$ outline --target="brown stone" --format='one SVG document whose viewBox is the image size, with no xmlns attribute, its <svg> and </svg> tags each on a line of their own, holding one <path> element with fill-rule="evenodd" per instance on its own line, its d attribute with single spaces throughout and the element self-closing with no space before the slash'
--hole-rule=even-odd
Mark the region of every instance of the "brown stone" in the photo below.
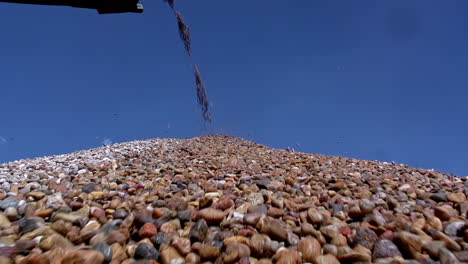
<svg viewBox="0 0 468 264">
<path fill-rule="evenodd" d="M 286 241 L 288 238 L 288 233 L 283 223 L 278 220 L 268 217 L 262 217 L 258 222 L 256 226 L 260 233 L 263 233 L 268 235 L 272 237 L 273 239 L 282 241 Z"/>
<path fill-rule="evenodd" d="M 89 221 L 83 229 L 81 229 L 80 233 L 81 235 L 91 231 L 99 230 L 101 226 L 101 224 L 99 222 L 95 221 Z"/>
<path fill-rule="evenodd" d="M 25 196 L 28 197 L 32 197 L 36 200 L 40 200 L 46 196 L 46 194 L 42 192 L 30 192 Z"/>
<path fill-rule="evenodd" d="M 172 241 L 172 245 L 181 255 L 185 256 L 190 253 L 191 249 L 191 243 L 189 239 L 185 238 L 174 238 Z"/>
<path fill-rule="evenodd" d="M 254 234 L 251 238 L 249 242 L 249 246 L 253 254 L 257 256 L 262 256 L 265 246 L 266 241 L 262 234 Z"/>
<path fill-rule="evenodd" d="M 455 241 L 451 238 L 443 233 L 439 231 L 437 231 L 433 236 L 433 238 L 437 240 L 441 240 L 445 242 L 447 248 L 452 250 L 459 251 L 461 250 L 461 246 Z"/>
<path fill-rule="evenodd" d="M 403 256 L 411 258 L 416 258 L 418 253 L 421 252 L 422 247 L 423 245 L 421 240 L 418 236 L 405 231 L 401 231 L 403 232 L 398 232 L 395 237 L 395 242 L 399 249 L 403 255 Z"/>
<path fill-rule="evenodd" d="M 107 244 L 111 244 L 118 243 L 122 245 L 124 245 L 127 240 L 129 237 L 128 230 L 121 229 L 119 230 L 113 231 L 110 233 L 108 235 L 106 239 Z"/>
<path fill-rule="evenodd" d="M 213 246 L 212 246 L 205 244 L 201 244 L 198 250 L 199 254 L 202 259 L 213 259 L 217 258 L 220 254 L 220 248 Z"/>
<path fill-rule="evenodd" d="M 203 219 L 209 224 L 218 224 L 221 222 L 222 222 L 226 215 L 223 211 L 217 209 L 211 208 L 206 208 L 201 210 L 197 213 L 197 217 Z"/>
<path fill-rule="evenodd" d="M 160 230 L 161 232 L 168 233 L 173 233 L 180 229 L 181 229 L 180 219 L 175 219 L 170 221 L 169 221 L 161 225 Z"/>
<path fill-rule="evenodd" d="M 274 218 L 278 218 L 284 215 L 284 210 L 282 209 L 277 208 L 273 207 L 269 208 L 271 209 L 268 209 L 267 215 Z"/>
<path fill-rule="evenodd" d="M 231 242 L 226 245 L 226 251 L 223 253 L 225 254 L 223 259 L 224 263 L 233 263 L 240 260 L 241 258 L 245 257 L 249 257 L 251 253 L 250 248 L 246 245 L 242 243 L 235 242 Z"/>
<path fill-rule="evenodd" d="M 315 208 L 311 208 L 307 210 L 308 216 L 312 224 L 321 224 L 324 219 L 323 215 L 316 209 Z"/>
<path fill-rule="evenodd" d="M 44 255 L 52 264 L 57 263 L 62 260 L 65 253 L 65 250 L 57 247 L 44 253 L 41 255 Z"/>
<path fill-rule="evenodd" d="M 420 218 L 418 219 L 412 223 L 412 227 L 411 225 L 412 230 L 417 229 L 423 229 L 426 223 L 425 219 L 424 218 Z M 412 232 L 414 232 L 413 230 Z"/>
<path fill-rule="evenodd" d="M 64 264 L 72 264 L 85 263 L 102 264 L 104 261 L 104 257 L 100 252 L 93 250 L 71 250 L 73 251 L 68 251 L 65 253 L 61 263 Z"/>
<path fill-rule="evenodd" d="M 459 192 L 457 193 L 449 193 L 448 196 L 447 195 L 449 201 L 456 203 L 462 203 L 466 201 L 466 197 L 464 193 Z"/>
<path fill-rule="evenodd" d="M 22 260 L 14 261 L 20 264 L 50 264 L 50 262 L 46 255 L 45 254 L 41 254 L 35 253 L 37 254 L 31 254 L 21 259 Z"/>
<path fill-rule="evenodd" d="M 104 197 L 105 193 L 101 191 L 94 191 L 89 194 L 93 199 L 100 199 Z"/>
<path fill-rule="evenodd" d="M 9 258 L 4 256 L 0 256 L 0 264 L 11 264 L 14 262 Z"/>
<path fill-rule="evenodd" d="M 370 214 L 374 210 L 375 206 L 374 202 L 371 201 L 367 199 L 363 199 L 359 201 L 359 207 L 362 212 L 366 214 Z"/>
<path fill-rule="evenodd" d="M 188 264 L 199 264 L 200 262 L 200 258 L 197 254 L 193 253 L 189 253 L 185 258 L 185 263 Z"/>
<path fill-rule="evenodd" d="M 362 253 L 353 251 L 353 252 L 348 253 L 338 256 L 338 260 L 342 263 L 350 263 L 363 262 L 370 263 L 371 259 L 371 256 L 367 254 Z"/>
<path fill-rule="evenodd" d="M 10 227 L 11 226 L 11 222 L 10 221 L 6 216 L 2 215 L 0 215 L 0 229 L 5 229 Z"/>
<path fill-rule="evenodd" d="M 50 217 L 53 213 L 54 211 L 51 209 L 39 209 L 35 211 L 35 215 L 39 217 L 45 218 Z"/>
<path fill-rule="evenodd" d="M 111 263 L 120 263 L 124 260 L 127 259 L 127 255 L 125 252 L 125 251 L 122 246 L 118 243 L 115 243 L 111 245 L 112 251 L 112 258 Z"/>
<path fill-rule="evenodd" d="M 94 218 L 99 219 L 102 217 L 105 217 L 105 211 L 103 209 L 96 207 L 98 208 L 95 208 L 91 209 L 91 214 Z"/>
<path fill-rule="evenodd" d="M 317 232 L 312 224 L 310 224 L 306 222 L 304 224 L 303 222 L 300 228 L 301 228 L 302 235 L 305 236 L 315 234 Z"/>
<path fill-rule="evenodd" d="M 224 244 L 235 243 L 242 243 L 248 245 L 249 243 L 248 238 L 247 238 L 243 236 L 232 236 L 223 240 Z"/>
<path fill-rule="evenodd" d="M 299 242 L 297 248 L 298 246 L 298 251 L 302 253 L 302 260 L 306 262 L 313 262 L 317 256 L 318 257 L 321 253 L 321 246 L 319 242 L 314 238 L 309 237 L 309 238 L 304 239 Z"/>
<path fill-rule="evenodd" d="M 347 189 L 347 186 L 345 182 L 344 181 L 340 181 L 338 182 L 331 187 L 332 190 L 343 190 Z"/>
<path fill-rule="evenodd" d="M 160 257 L 162 264 L 183 263 L 184 262 L 184 258 L 181 256 L 180 255 L 174 247 L 165 245 L 161 247 L 161 255 Z"/>
<path fill-rule="evenodd" d="M 315 263 L 318 264 L 340 264 L 340 263 L 336 257 L 332 255 L 328 254 L 327 255 L 323 255 L 316 258 Z"/>
<path fill-rule="evenodd" d="M 288 249 L 284 249 L 279 251 L 272 257 L 274 263 L 279 264 L 300 264 L 302 263 L 301 256 L 299 252 Z"/>
<path fill-rule="evenodd" d="M 443 206 L 439 206 L 434 209 L 434 215 L 440 219 L 442 221 L 449 221 L 452 216 L 452 212 L 449 207 Z"/>
<path fill-rule="evenodd" d="M 347 244 L 347 239 L 344 235 L 340 234 L 336 235 L 338 236 L 333 237 L 330 243 L 337 246 L 338 247 L 342 246 L 346 246 Z"/>
<path fill-rule="evenodd" d="M 66 237 L 71 243 L 76 244 L 80 244 L 84 241 L 82 241 L 82 236 L 80 236 L 79 231 L 80 233 L 80 228 L 76 226 L 72 226 L 72 227 L 67 234 Z"/>
<path fill-rule="evenodd" d="M 338 254 L 338 249 L 335 245 L 329 244 L 325 244 L 323 247 L 323 253 L 324 255 L 329 254 L 334 255 L 332 256 L 337 256 Z"/>
<path fill-rule="evenodd" d="M 336 225 L 326 225 L 328 226 L 323 226 L 320 228 L 320 232 L 325 236 L 331 239 L 339 235 L 340 234 L 339 229 Z"/>
<path fill-rule="evenodd" d="M 443 225 L 440 219 L 434 216 L 427 218 L 427 222 L 426 224 L 428 228 L 430 228 L 440 231 L 444 230 L 443 229 Z"/>
<path fill-rule="evenodd" d="M 440 263 L 443 264 L 455 264 L 460 263 L 453 253 L 447 249 L 446 248 L 442 248 L 440 251 Z"/>
<path fill-rule="evenodd" d="M 423 247 L 426 252 L 433 258 L 438 259 L 440 254 L 440 249 L 444 248 L 445 246 L 445 242 L 441 241 L 432 241 L 428 243 L 425 243 Z"/>
<path fill-rule="evenodd" d="M 6 217 L 11 221 L 16 221 L 18 218 L 18 210 L 16 208 L 12 207 L 7 207 L 9 208 L 6 208 L 4 212 L 3 212 Z"/>
<path fill-rule="evenodd" d="M 234 205 L 234 201 L 232 199 L 228 198 L 223 198 L 215 204 L 214 203 L 213 208 L 223 211 L 228 209 L 232 207 Z"/>
<path fill-rule="evenodd" d="M 45 250 L 49 250 L 55 247 L 59 247 L 65 249 L 73 247 L 73 244 L 67 239 L 59 234 L 52 234 L 42 239 L 39 245 L 41 249 Z"/>
</svg>

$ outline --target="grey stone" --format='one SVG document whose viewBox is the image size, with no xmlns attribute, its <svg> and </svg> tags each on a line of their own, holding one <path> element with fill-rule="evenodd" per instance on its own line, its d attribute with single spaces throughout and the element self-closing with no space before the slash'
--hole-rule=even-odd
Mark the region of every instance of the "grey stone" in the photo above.
<svg viewBox="0 0 468 264">
<path fill-rule="evenodd" d="M 10 207 L 17 208 L 18 202 L 19 201 L 15 198 L 16 197 L 10 196 L 6 198 L 5 199 L 0 201 L 0 209 L 4 210 Z"/>
</svg>

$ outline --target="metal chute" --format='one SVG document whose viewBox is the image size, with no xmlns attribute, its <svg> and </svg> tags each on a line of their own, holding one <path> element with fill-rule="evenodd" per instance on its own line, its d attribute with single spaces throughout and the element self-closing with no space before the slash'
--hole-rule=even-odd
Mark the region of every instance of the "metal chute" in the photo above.
<svg viewBox="0 0 468 264">
<path fill-rule="evenodd" d="M 47 5 L 58 6 L 67 6 L 71 7 L 80 8 L 95 9 L 100 14 L 123 13 L 143 13 L 143 7 L 138 0 L 0 0 L 0 2 L 16 3 L 21 4 Z"/>
</svg>

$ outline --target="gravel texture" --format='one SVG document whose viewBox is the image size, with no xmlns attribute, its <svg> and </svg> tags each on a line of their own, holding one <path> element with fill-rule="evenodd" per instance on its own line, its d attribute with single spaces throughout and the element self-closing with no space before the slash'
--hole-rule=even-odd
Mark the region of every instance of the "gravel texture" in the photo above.
<svg viewBox="0 0 468 264">
<path fill-rule="evenodd" d="M 468 243 L 467 204 L 468 180 L 437 172 L 402 165 L 277 150 L 236 138 L 224 136 L 209 136 L 190 139 L 156 139 L 116 144 L 106 147 L 68 154 L 0 164 L 0 263 L 161 263 L 165 264 L 198 263 L 240 263 L 244 264 L 293 263 L 409 263 L 468 263 Z"/>
</svg>

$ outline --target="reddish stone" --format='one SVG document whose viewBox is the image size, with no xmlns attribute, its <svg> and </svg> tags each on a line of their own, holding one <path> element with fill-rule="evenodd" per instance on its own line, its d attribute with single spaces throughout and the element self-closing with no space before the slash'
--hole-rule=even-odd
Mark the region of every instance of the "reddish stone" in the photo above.
<svg viewBox="0 0 468 264">
<path fill-rule="evenodd" d="M 10 246 L 8 247 L 0 247 L 0 256 L 11 257 L 12 257 L 18 254 L 19 253 L 19 249 L 15 247 Z"/>
<path fill-rule="evenodd" d="M 352 231 L 348 226 L 342 226 L 344 227 L 340 227 L 339 230 L 340 233 L 345 236 L 349 235 L 353 232 Z"/>
<path fill-rule="evenodd" d="M 215 210 L 216 209 L 223 210 L 223 211 L 232 207 L 234 204 L 233 200 L 229 198 L 223 198 L 214 205 Z"/>
<path fill-rule="evenodd" d="M 247 237 L 249 237 L 255 234 L 257 232 L 250 229 L 241 229 L 243 230 L 239 230 L 239 233 L 238 231 L 237 235 Z"/>
<path fill-rule="evenodd" d="M 147 223 L 142 226 L 143 227 L 139 230 L 139 234 L 140 238 L 150 238 L 156 235 L 157 235 L 157 228 L 154 224 L 148 223 Z"/>
</svg>

